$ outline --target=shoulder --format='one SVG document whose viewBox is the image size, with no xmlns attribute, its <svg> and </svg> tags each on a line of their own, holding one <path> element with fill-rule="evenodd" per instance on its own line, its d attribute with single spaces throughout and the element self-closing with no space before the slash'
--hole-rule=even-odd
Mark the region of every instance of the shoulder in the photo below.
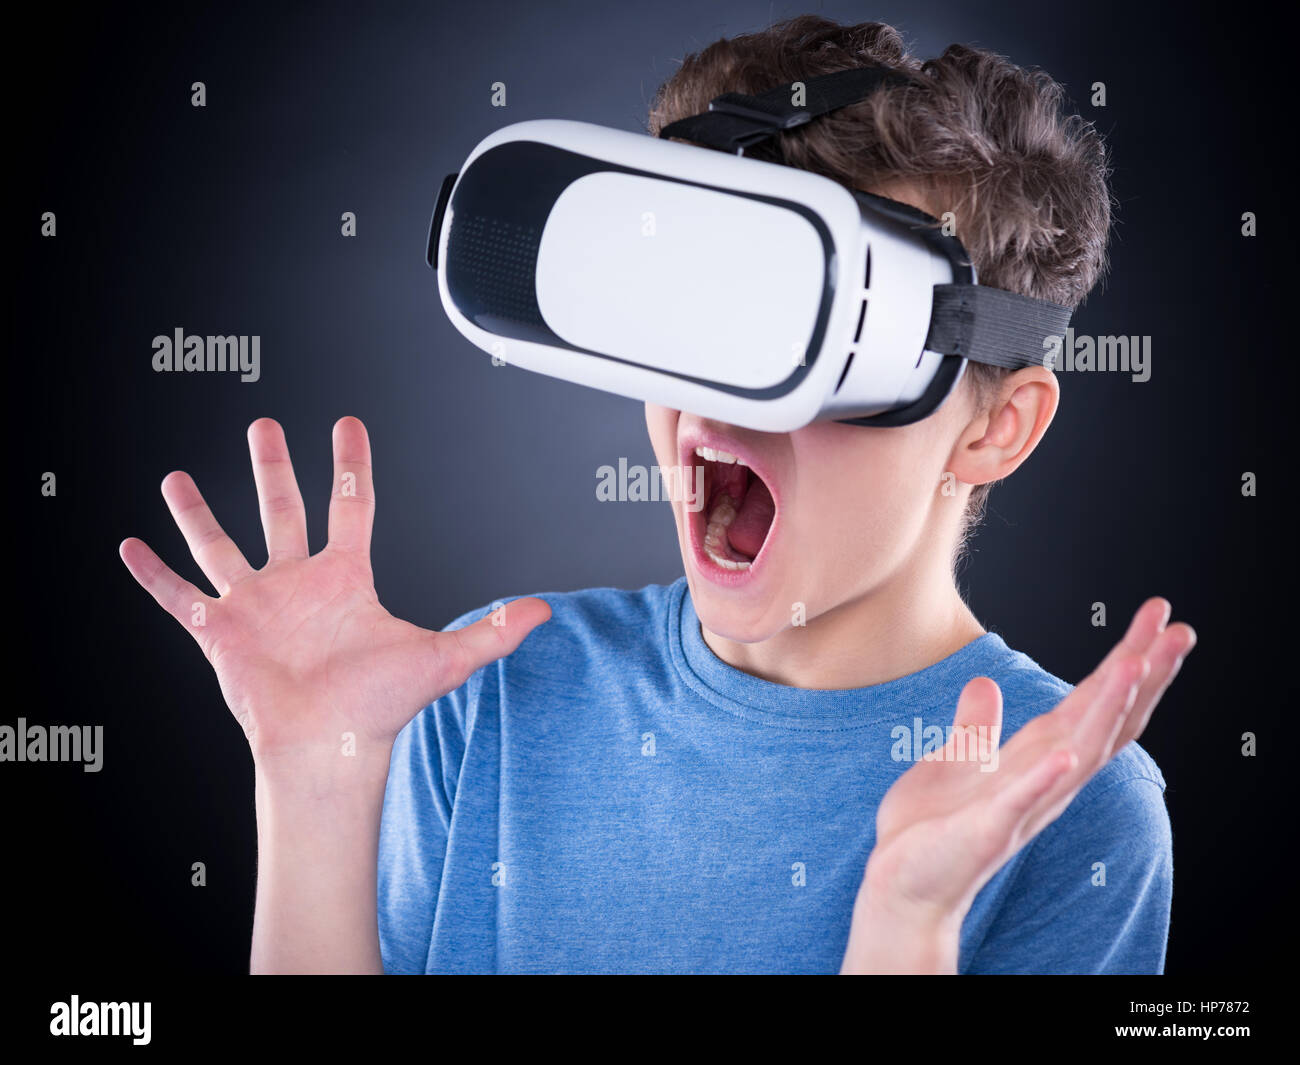
<svg viewBox="0 0 1300 1065">
<path fill-rule="evenodd" d="M 549 604 L 553 616 L 530 633 L 513 653 L 476 671 L 460 686 L 425 706 L 398 738 L 410 748 L 409 754 L 420 762 L 428 761 L 434 751 L 462 751 L 483 706 L 496 706 L 508 687 L 526 687 L 533 696 L 557 706 L 593 684 L 606 682 L 611 675 L 625 676 L 665 667 L 654 663 L 656 647 L 667 657 L 666 639 L 668 616 L 681 593 L 684 578 L 670 585 L 649 585 L 635 591 L 605 587 L 566 592 L 532 593 Z M 454 618 L 442 631 L 456 631 L 480 620 L 497 609 L 525 596 L 516 594 L 484 605 Z"/>
<path fill-rule="evenodd" d="M 611 637 L 627 634 L 648 635 L 647 626 L 666 620 L 672 602 L 684 582 L 684 578 L 669 585 L 652 584 L 636 590 L 602 587 L 566 592 L 542 592 L 511 596 L 483 606 L 462 615 L 446 626 L 447 631 L 462 628 L 482 618 L 499 607 L 522 597 L 542 598 L 551 608 L 553 617 L 535 631 L 529 639 L 542 635 L 545 640 L 571 638 L 592 635 Z"/>
<path fill-rule="evenodd" d="M 470 683 L 481 692 L 484 687 L 503 683 L 506 677 L 525 678 L 529 684 L 551 683 L 570 687 L 582 677 L 615 671 L 636 672 L 658 658 L 668 658 L 669 617 L 681 598 L 685 578 L 668 585 L 651 584 L 635 590 L 601 587 L 575 591 L 532 593 L 549 604 L 553 616 L 535 629 L 513 654 L 478 672 Z M 496 608 L 524 596 L 512 596 L 463 615 L 446 627 L 450 630 L 471 624 Z"/>
</svg>

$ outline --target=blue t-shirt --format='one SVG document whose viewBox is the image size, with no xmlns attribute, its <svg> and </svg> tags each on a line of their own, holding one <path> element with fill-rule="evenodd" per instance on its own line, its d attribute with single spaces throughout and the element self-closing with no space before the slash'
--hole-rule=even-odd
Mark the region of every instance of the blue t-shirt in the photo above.
<svg viewBox="0 0 1300 1065">
<path fill-rule="evenodd" d="M 877 804 L 924 744 L 925 729 L 950 725 L 961 687 L 973 676 L 990 675 L 1004 691 L 1003 739 L 1059 702 L 1071 688 L 989 632 L 929 668 L 889 682 L 856 690 L 807 690 L 769 683 L 726 665 L 707 648 L 683 577 L 669 586 L 542 595 L 554 613 L 514 654 L 475 673 L 465 685 L 425 708 L 398 736 L 390 767 L 381 831 L 378 886 L 379 933 L 385 969 L 392 973 L 835 973 L 842 962 L 854 902 L 874 840 Z M 1155 973 L 1163 970 L 1172 888 L 1171 836 L 1161 774 L 1149 755 L 1131 743 L 1090 781 L 1061 816 L 1025 847 L 980 891 L 962 927 L 958 968 L 965 973 Z M 483 616 L 486 608 L 457 619 L 454 629 Z"/>
</svg>

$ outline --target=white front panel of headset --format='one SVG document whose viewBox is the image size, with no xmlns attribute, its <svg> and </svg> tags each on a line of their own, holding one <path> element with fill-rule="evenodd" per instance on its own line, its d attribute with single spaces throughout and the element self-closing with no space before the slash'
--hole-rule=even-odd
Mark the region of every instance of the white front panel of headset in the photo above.
<svg viewBox="0 0 1300 1065">
<path fill-rule="evenodd" d="M 787 379 L 809 346 L 821 301 L 826 265 L 822 241 L 809 220 L 794 211 L 745 197 L 681 183 L 616 172 L 601 172 L 582 177 L 565 189 L 552 208 L 539 247 L 536 278 L 538 306 L 548 326 L 569 344 L 661 370 L 747 388 L 768 388 Z"/>
</svg>

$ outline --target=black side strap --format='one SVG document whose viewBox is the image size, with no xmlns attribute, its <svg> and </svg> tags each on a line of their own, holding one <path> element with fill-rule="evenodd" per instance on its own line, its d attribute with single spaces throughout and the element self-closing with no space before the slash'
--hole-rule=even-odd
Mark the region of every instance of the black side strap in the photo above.
<svg viewBox="0 0 1300 1065">
<path fill-rule="evenodd" d="M 925 347 L 933 352 L 961 356 L 971 361 L 1012 369 L 1045 365 L 1050 350 L 1045 344 L 1047 337 L 1063 337 L 1071 316 L 1070 308 L 1004 290 L 971 284 L 935 284 L 933 291 L 932 317 Z"/>
<path fill-rule="evenodd" d="M 887 67 L 867 66 L 812 77 L 804 80 L 806 104 L 800 107 L 791 103 L 794 83 L 779 86 L 755 96 L 728 92 L 711 101 L 708 112 L 681 119 L 666 126 L 658 133 L 661 138 L 675 137 L 697 142 L 712 148 L 740 154 L 746 149 L 782 132 L 808 123 L 817 117 L 864 99 L 883 84 L 905 84 L 909 81 L 904 75 Z"/>
<path fill-rule="evenodd" d="M 931 322 L 924 349 L 942 354 L 959 356 L 977 362 L 1013 369 L 1044 364 L 1050 350 L 1043 345 L 1048 337 L 1063 337 L 1071 316 L 1070 309 L 1050 302 L 976 284 L 967 252 L 955 236 L 945 234 L 937 219 L 913 206 L 858 190 L 852 190 L 857 201 L 870 212 L 903 225 L 933 251 L 944 256 L 950 264 L 954 282 L 933 285 Z"/>
</svg>

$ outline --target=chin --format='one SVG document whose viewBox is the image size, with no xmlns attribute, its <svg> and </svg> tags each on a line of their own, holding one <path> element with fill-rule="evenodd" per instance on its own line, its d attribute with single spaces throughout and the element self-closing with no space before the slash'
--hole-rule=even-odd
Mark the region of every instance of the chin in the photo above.
<svg viewBox="0 0 1300 1065">
<path fill-rule="evenodd" d="M 776 636 L 792 625 L 793 603 L 769 596 L 759 597 L 735 590 L 718 588 L 709 581 L 687 576 L 695 612 L 704 628 L 718 637 L 744 644 L 759 644 Z"/>
</svg>

